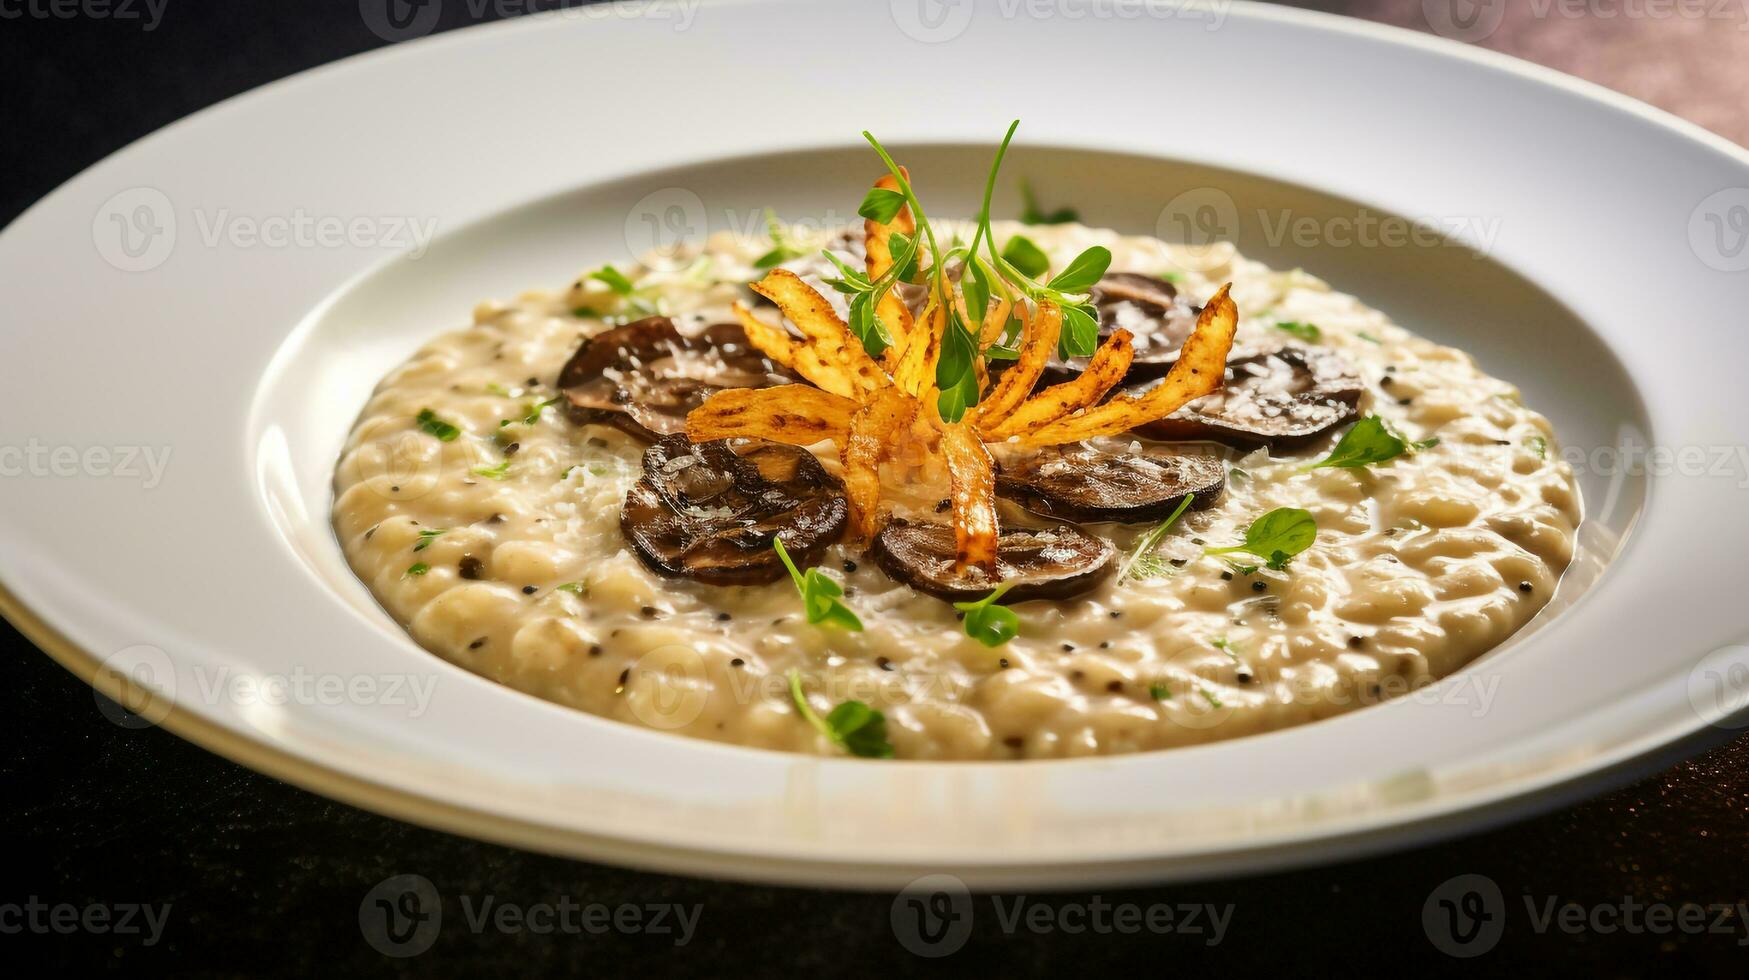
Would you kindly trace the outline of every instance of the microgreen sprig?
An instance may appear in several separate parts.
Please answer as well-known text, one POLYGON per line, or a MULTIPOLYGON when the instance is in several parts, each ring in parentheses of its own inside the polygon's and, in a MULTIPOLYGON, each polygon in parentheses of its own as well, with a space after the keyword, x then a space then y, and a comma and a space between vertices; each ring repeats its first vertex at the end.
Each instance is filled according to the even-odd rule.
POLYGON ((843 594, 842 587, 816 567, 808 569, 805 575, 800 572, 784 548, 779 537, 773 537, 773 545, 780 559, 788 570, 803 600, 806 618, 810 624, 831 626, 852 631, 862 631, 863 625, 856 614, 840 601, 843 594))
POLYGON ((991 594, 980 600, 953 603, 954 608, 964 613, 962 628, 965 634, 988 647, 994 648, 1005 644, 1017 636, 1019 631, 1019 619, 1015 611, 995 603, 1012 587, 1013 582, 999 584, 991 594))
POLYGON ((1233 546, 1204 548, 1204 556, 1213 556, 1242 552, 1265 559, 1269 569, 1279 571, 1286 568, 1291 559, 1308 549, 1315 541, 1317 530, 1315 519, 1308 511, 1297 508, 1277 508, 1257 518, 1246 530, 1243 543, 1233 546))
POLYGON ((1120 585, 1136 573, 1151 575, 1159 571, 1158 565, 1151 564, 1153 553, 1167 532, 1190 506, 1195 498, 1195 494, 1188 494, 1167 518, 1140 538, 1117 576, 1117 581, 1120 585))
POLYGON ((1305 472, 1321 468, 1356 468, 1389 461, 1405 454, 1413 454, 1437 445, 1439 440, 1436 436, 1415 442, 1398 432, 1380 416, 1368 415, 1349 429, 1327 457, 1302 468, 1305 472))
POLYGON ((793 669, 788 672, 789 691, 799 714, 822 735, 854 756, 866 758, 891 758, 895 753, 886 737, 886 725, 883 713, 858 700, 845 701, 836 706, 823 719, 809 704, 803 691, 799 672, 793 669))
MULTIPOLYGON (((1090 356, 1097 346, 1099 325, 1097 310, 1090 305, 1091 296, 1086 292, 1105 274, 1112 260, 1110 251, 1101 246, 1092 246, 1081 253, 1047 283, 1039 283, 1036 278, 1042 271, 1029 275, 1010 255, 1007 246, 998 254, 994 234, 990 226, 990 204, 996 177, 1007 149, 1019 124, 1017 119, 1011 126, 1000 145, 989 175, 978 227, 968 251, 973 289, 983 288, 981 299, 987 301, 990 285, 1013 285, 1024 295, 1036 302, 1047 301, 1061 307, 1064 325, 1059 339, 1059 354, 1065 358, 1090 356), (980 268, 981 262, 975 260, 980 241, 984 242, 990 262, 988 271, 980 268), (976 283, 981 277, 987 277, 987 282, 976 283)), ((1047 222, 1029 221, 1025 223, 1060 223, 1077 219, 1073 211, 1064 211, 1051 216, 1047 222)), ((980 315, 983 306, 974 302, 978 297, 967 294, 967 307, 974 317, 980 315)), ((1036 267, 1036 262, 1027 263, 1028 256, 1022 252, 1022 263, 1036 267)))

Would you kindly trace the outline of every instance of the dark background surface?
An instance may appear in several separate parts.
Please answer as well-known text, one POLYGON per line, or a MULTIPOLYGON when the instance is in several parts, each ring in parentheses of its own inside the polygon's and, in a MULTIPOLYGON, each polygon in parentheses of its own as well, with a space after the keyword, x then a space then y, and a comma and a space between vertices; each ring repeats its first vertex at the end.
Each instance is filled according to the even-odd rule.
MULTIPOLYGON (((1447 974, 1473 967, 1611 976, 1680 975, 1743 977, 1749 970, 1749 916, 1734 912, 1729 934, 1537 933, 1524 902, 1710 904, 1749 901, 1749 739, 1743 738, 1592 801, 1477 836, 1401 854, 1290 874, 1158 889, 1102 892, 1104 902, 1232 905, 1232 922, 1222 943, 1207 947, 1204 937, 1003 933, 981 897, 971 942, 952 958, 925 961, 904 951, 889 924, 892 897, 772 889, 643 874, 529 854, 431 832, 330 802, 229 763, 160 730, 113 723, 85 687, 4 625, 4 696, 10 736, 0 757, 12 855, 0 880, 0 909, 36 898, 51 904, 169 903, 168 926, 154 947, 131 935, 0 933, 0 960, 12 965, 159 973, 573 973, 918 972, 981 967, 1018 974, 1145 970, 1197 975, 1270 971, 1317 975, 1377 970, 1447 974), (701 906, 697 934, 679 949, 671 936, 469 932, 456 900, 462 895, 515 903, 678 903, 701 906), (369 889, 403 872, 426 876, 445 897, 446 924, 429 952, 410 959, 387 959, 364 941, 359 910, 369 889), (1433 889, 1460 874, 1486 875, 1505 895, 1505 934, 1490 954, 1466 962, 1438 952, 1422 919, 1433 889)), ((152 31, 139 20, 27 16, 0 20, 0 221, 8 221, 65 179, 133 140, 217 100, 315 65, 383 45, 362 21, 357 0, 263 3, 169 0, 152 31)), ((1517 6, 1485 44, 1572 71, 1671 109, 1738 141, 1749 140, 1749 36, 1743 21, 1536 16, 1517 6)), ((1327 0, 1310 5, 1426 29, 1419 3, 1327 0)), ((1057 911, 1093 901, 1091 893, 1029 896, 1057 911)), ((441 30, 477 22, 464 4, 447 4, 441 30)), ((0 0, 0 11, 25 9, 23 0, 0 0)), ((8 320, 4 329, 48 329, 8 320)))

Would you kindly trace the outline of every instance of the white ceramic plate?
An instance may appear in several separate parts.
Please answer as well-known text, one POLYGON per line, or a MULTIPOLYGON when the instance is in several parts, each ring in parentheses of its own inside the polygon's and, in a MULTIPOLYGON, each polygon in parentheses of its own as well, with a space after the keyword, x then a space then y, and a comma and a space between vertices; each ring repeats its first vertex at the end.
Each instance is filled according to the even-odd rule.
POLYGON ((532 18, 418 41, 312 72, 219 105, 132 146, 67 183, 0 234, 0 365, 0 571, 6 614, 79 676, 210 749, 326 794, 421 823, 545 850, 674 871, 845 886, 893 886, 941 870, 988 888, 1155 880, 1287 865, 1425 839, 1549 804, 1716 731, 1749 699, 1748 519, 1741 448, 1749 436, 1743 309, 1749 308, 1749 153, 1600 89, 1483 52, 1344 20, 1244 5, 1113 18, 1099 4, 1001 7, 969 19, 969 5, 768 0, 634 9, 532 18), (1134 232, 1218 231, 1274 266, 1301 265, 1518 382, 1578 454, 1588 509, 1582 552, 1549 612, 1505 647, 1425 694, 1287 732, 1192 749, 1111 759, 1017 764, 917 764, 813 759, 702 743, 627 727, 544 703, 456 669, 416 648, 348 573, 328 525, 330 467, 349 424, 380 374, 485 297, 505 297, 686 233, 752 225, 767 204, 789 217, 850 218, 874 163, 856 135, 865 126, 906 151, 937 214, 968 213, 991 144, 1014 115, 1025 119, 1009 168, 1099 223, 1134 232), (1345 243, 1342 230, 1393 213, 1464 231, 1486 251, 1345 243), (1621 468, 1608 452, 1632 443, 1707 453, 1702 467, 1621 468), (1279 233, 1282 217, 1311 220, 1314 240, 1279 233), (439 237, 416 259, 406 221, 439 237))

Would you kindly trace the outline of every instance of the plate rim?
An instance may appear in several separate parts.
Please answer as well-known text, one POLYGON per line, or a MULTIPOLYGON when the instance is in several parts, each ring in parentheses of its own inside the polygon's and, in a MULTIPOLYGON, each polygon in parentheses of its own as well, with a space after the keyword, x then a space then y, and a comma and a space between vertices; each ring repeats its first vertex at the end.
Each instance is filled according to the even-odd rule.
MULTIPOLYGON (((756 858, 682 846, 660 847, 616 837, 532 823, 507 814, 480 811, 356 777, 214 722, 168 701, 168 712, 160 726, 225 758, 324 795, 413 823, 546 852, 628 863, 627 847, 647 849, 648 867, 695 873, 702 864, 728 876, 789 883, 821 881, 809 858, 797 857, 781 869, 756 858), (743 876, 733 869, 740 863, 760 865, 743 876), (668 864, 666 855, 685 864, 668 864)), ((1302 863, 1401 846, 1404 839, 1427 835, 1433 827, 1484 810, 1499 813, 1586 781, 1637 763, 1685 739, 1706 734, 1708 725, 1700 719, 1660 729, 1536 784, 1489 796, 1444 797, 1437 818, 1406 818, 1395 810, 1388 827, 1346 831, 1350 835, 1367 834, 1370 840, 1345 841, 1343 830, 1314 832, 1309 842, 1317 853, 1302 863)), ((1241 2, 1235 11, 1256 19, 1294 21, 1434 51, 1563 89, 1638 117, 1749 166, 1749 151, 1695 124, 1595 84, 1502 54, 1399 28, 1322 13, 1241 2)), ((29 607, 0 580, 0 613, 49 656, 105 696, 166 701, 157 694, 103 668, 102 660, 77 645, 29 607)), ((407 44, 365 52, 305 70, 223 100, 130 143, 91 165, 96 167, 232 103, 362 58, 385 58, 394 47, 418 48, 465 41, 487 32, 537 29, 548 14, 451 31, 407 44)), ((1066 864, 1029 865, 1031 872, 1057 879, 1073 873, 1066 864)), ((6 232, 55 196, 53 191, 8 222, 6 232)), ((1131 880, 1172 880, 1164 863, 1131 880)), ((1240 846, 1231 853, 1266 854, 1268 848, 1240 846)), ((776 0, 733 0, 732 7, 768 4, 776 0)), ((1102 881, 1095 876, 1077 875, 1075 881, 1102 881)), ((1172 856, 1160 861, 1178 864, 1184 859, 1172 856)), ((856 882, 838 881, 836 887, 856 886, 856 882)))

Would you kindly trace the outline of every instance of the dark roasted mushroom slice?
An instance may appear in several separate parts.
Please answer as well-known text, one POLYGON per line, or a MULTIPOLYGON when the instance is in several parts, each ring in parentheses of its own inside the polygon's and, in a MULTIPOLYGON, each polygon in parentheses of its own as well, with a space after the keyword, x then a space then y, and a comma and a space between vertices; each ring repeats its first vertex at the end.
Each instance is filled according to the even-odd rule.
POLYGON ((1012 529, 1001 534, 998 541, 997 570, 993 576, 974 566, 956 570, 956 542, 954 528, 945 524, 894 519, 875 538, 869 552, 888 575, 923 592, 950 601, 963 601, 987 596, 998 584, 1013 582, 1003 601, 1012 602, 1034 599, 1064 599, 1089 591, 1112 571, 1114 551, 1110 544, 1068 525, 1045 529, 1012 529))
POLYGON ((1079 445, 1048 448, 1002 460, 996 483, 998 495, 1017 501, 1036 513, 1078 522, 1154 522, 1170 516, 1190 494, 1194 494, 1190 507, 1200 509, 1213 505, 1225 489, 1225 465, 1213 455, 1178 454, 1157 450, 1115 453, 1079 445))
POLYGON ((848 520, 848 505, 840 482, 828 475, 813 454, 798 448, 755 440, 732 447, 728 439, 694 444, 680 433, 658 439, 645 453, 643 475, 628 493, 620 515, 622 532, 642 561, 660 575, 691 578, 714 585, 762 584, 776 581, 787 574, 771 542, 779 534, 792 559, 804 566, 818 563, 826 547, 842 535, 848 520))
POLYGON ((1168 441, 1207 440, 1243 447, 1266 446, 1289 449, 1303 444, 1353 417, 1364 389, 1357 373, 1345 358, 1329 349, 1286 346, 1266 357, 1229 366, 1230 379, 1222 390, 1192 402, 1166 418, 1138 427, 1137 434, 1168 441))
POLYGON ((604 423, 613 425, 641 439, 652 440, 684 429, 685 416, 716 391, 736 387, 763 387, 792 380, 751 346, 739 324, 713 324, 696 336, 683 335, 670 318, 657 316, 615 327, 587 339, 562 370, 557 383, 569 401, 569 415, 576 424, 604 423))

